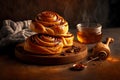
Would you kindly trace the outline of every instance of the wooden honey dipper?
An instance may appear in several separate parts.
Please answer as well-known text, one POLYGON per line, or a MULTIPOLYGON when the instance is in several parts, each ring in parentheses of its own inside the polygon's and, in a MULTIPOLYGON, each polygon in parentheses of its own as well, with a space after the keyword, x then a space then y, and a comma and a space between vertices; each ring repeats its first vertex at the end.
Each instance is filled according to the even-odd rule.
POLYGON ((72 68, 70 69, 74 70, 78 70, 77 71, 85 69, 87 67, 87 63, 88 63, 95 60, 104 60, 109 56, 111 52, 109 46, 110 43, 114 41, 114 39, 109 37, 108 39, 107 37, 106 44, 101 42, 97 43, 93 49, 92 56, 90 56, 90 60, 87 61, 83 63, 79 63, 73 64, 72 68))
POLYGON ((98 56, 100 60, 104 60, 110 55, 111 51, 109 45, 110 43, 114 41, 114 39, 109 37, 109 38, 106 39, 106 43, 102 43, 102 42, 97 43, 93 49, 92 54, 91 58, 92 57, 93 58, 98 56))

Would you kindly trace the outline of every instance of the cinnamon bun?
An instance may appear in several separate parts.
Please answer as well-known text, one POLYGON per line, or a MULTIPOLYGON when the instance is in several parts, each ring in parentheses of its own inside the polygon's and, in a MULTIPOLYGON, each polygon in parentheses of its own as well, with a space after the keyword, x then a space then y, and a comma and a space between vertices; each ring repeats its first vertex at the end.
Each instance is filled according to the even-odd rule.
POLYGON ((33 35, 28 38, 27 39, 24 44, 24 50, 28 51, 35 54, 58 54, 62 52, 63 46, 62 39, 59 37, 54 37, 49 35, 43 34, 37 34, 33 35))
POLYGON ((31 29, 36 32, 39 33, 47 34, 52 35, 58 35, 56 36, 66 35, 68 31, 69 28, 68 23, 65 19, 58 14, 54 12, 50 11, 45 11, 41 13, 36 16, 35 21, 32 22, 30 26, 31 29))

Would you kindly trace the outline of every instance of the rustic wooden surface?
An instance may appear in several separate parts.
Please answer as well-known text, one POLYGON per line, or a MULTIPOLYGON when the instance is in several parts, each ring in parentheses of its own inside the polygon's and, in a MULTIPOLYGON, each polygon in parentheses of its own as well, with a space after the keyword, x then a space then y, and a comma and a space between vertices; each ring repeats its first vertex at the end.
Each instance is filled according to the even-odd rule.
MULTIPOLYGON (((3 54, 1 51, 0 60, 0 80, 120 80, 120 28, 115 28, 113 29, 104 29, 103 32, 103 40, 105 40, 107 36, 108 37, 113 37, 115 40, 115 42, 110 45, 112 53, 108 60, 104 61, 98 61, 92 62, 88 64, 88 68, 82 71, 72 71, 68 69, 73 65, 73 64, 74 63, 62 65, 47 66, 28 64, 21 62, 14 57, 15 56, 9 56, 15 53, 11 52, 8 52, 8 54, 3 54)), ((91 48, 91 45, 88 45, 89 49, 91 48)))

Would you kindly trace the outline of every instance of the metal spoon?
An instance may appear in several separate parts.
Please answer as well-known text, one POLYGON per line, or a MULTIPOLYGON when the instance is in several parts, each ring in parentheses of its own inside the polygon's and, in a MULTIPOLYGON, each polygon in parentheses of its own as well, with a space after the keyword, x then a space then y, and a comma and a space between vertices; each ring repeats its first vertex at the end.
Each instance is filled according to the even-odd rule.
POLYGON ((99 57, 94 57, 96 58, 93 58, 83 63, 79 62, 81 63, 77 63, 73 64, 73 65, 71 69, 72 70, 79 71, 84 69, 87 68, 87 64, 92 61, 99 59, 99 57))
POLYGON ((108 53, 104 52, 99 52, 98 51, 97 56, 92 56, 89 58, 91 59, 83 63, 82 62, 73 64, 72 68, 70 69, 73 70, 77 71, 82 70, 86 68, 87 68, 87 64, 92 61, 97 60, 104 60, 108 57, 108 53))

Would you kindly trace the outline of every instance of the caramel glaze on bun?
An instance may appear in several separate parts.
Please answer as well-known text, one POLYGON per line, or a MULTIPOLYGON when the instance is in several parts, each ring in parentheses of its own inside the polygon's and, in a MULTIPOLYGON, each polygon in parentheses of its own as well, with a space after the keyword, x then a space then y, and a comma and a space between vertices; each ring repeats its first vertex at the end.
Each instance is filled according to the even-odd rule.
POLYGON ((61 53, 64 47, 68 47, 73 45, 73 43, 74 35, 69 32, 68 31, 69 28, 68 23, 65 19, 56 13, 51 11, 46 11, 39 13, 35 18, 34 22, 33 20, 30 26, 30 29, 36 32, 37 34, 30 36, 32 37, 27 38, 27 39, 24 44, 24 50, 28 51, 34 54, 57 54, 61 53))
POLYGON ((68 23, 65 19, 55 12, 49 11, 46 11, 39 13, 36 17, 34 21, 32 23, 30 27, 32 30, 38 33, 42 33, 52 35, 56 35, 54 36, 58 35, 56 36, 62 36, 60 35, 65 36, 67 34, 69 26, 68 27, 68 23))
POLYGON ((33 35, 31 37, 27 38, 27 40, 25 42, 24 46, 24 50, 28 51, 32 53, 41 54, 57 54, 62 52, 63 46, 62 39, 59 37, 55 37, 44 34, 37 34, 33 35))

